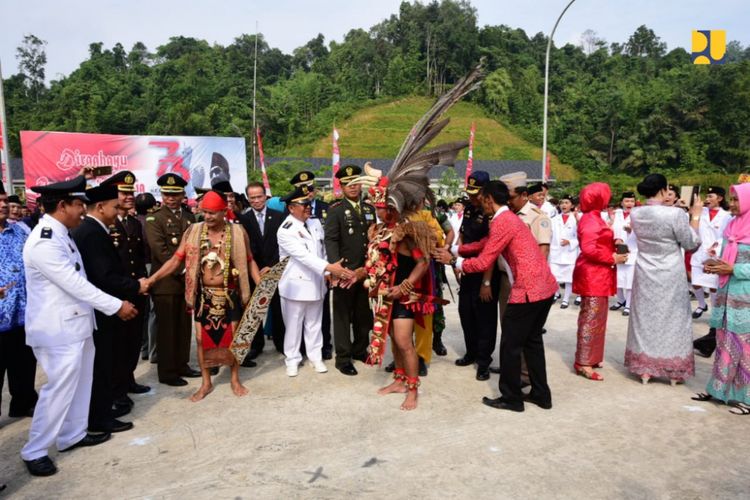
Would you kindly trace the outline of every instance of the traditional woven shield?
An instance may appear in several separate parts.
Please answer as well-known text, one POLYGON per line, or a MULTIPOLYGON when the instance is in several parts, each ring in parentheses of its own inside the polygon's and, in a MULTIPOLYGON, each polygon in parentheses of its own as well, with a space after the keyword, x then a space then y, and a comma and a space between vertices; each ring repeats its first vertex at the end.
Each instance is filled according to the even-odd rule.
POLYGON ((238 363, 242 363, 249 351, 254 337, 268 310, 272 298, 289 259, 286 257, 264 274, 253 293, 240 321, 230 349, 238 363))

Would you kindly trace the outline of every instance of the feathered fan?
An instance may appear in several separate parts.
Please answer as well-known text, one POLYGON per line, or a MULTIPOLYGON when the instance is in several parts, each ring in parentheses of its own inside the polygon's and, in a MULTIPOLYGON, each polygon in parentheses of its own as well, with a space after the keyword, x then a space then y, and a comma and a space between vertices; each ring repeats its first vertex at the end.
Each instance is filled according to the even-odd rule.
MULTIPOLYGON (((448 109, 465 95, 480 86, 483 64, 481 61, 470 73, 457 82, 451 90, 439 98, 432 107, 414 126, 404 142, 387 176, 387 186, 388 204, 400 212, 414 208, 426 198, 434 207, 434 194, 429 187, 428 171, 435 165, 452 166, 460 150, 468 146, 468 141, 460 141, 442 144, 428 151, 420 151, 446 127, 450 120, 449 118, 437 121, 448 109)), ((355 182, 371 187, 379 182, 383 172, 372 168, 368 161, 364 168, 364 175, 355 182)))

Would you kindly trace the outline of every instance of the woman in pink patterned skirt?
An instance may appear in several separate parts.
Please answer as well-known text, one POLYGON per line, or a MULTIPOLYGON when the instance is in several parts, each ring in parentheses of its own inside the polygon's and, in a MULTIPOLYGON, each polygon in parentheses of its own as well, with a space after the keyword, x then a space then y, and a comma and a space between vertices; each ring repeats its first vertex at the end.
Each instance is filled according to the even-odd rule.
POLYGON ((602 381, 603 377, 593 369, 600 367, 604 357, 604 344, 608 311, 608 298, 616 293, 616 264, 626 262, 627 254, 619 255, 615 252, 613 231, 600 215, 607 206, 611 196, 610 187, 605 183, 596 182, 585 186, 580 194, 580 209, 584 213, 578 225, 578 237, 580 249, 573 275, 573 292, 582 297, 578 321, 577 344, 574 367, 576 373, 591 380, 602 381))

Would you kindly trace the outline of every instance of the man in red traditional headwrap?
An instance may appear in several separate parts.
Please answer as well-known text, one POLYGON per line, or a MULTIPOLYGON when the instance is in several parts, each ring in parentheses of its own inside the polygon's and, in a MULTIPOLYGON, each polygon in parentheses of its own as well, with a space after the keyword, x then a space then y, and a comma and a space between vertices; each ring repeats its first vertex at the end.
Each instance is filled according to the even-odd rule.
POLYGON ((188 307, 192 309, 195 322, 198 357, 202 375, 202 386, 190 399, 195 402, 201 400, 213 390, 209 368, 227 365, 231 367, 231 387, 236 396, 245 396, 248 392, 239 379, 239 365, 229 349, 244 309, 251 297, 249 275, 257 285, 260 280, 259 270, 252 257, 248 237, 241 225, 231 224, 226 219, 228 207, 226 196, 215 191, 208 191, 200 202, 205 221, 191 225, 184 235, 178 249, 170 260, 156 273, 149 278, 149 285, 167 275, 175 272, 183 261, 185 262, 185 297, 188 307))

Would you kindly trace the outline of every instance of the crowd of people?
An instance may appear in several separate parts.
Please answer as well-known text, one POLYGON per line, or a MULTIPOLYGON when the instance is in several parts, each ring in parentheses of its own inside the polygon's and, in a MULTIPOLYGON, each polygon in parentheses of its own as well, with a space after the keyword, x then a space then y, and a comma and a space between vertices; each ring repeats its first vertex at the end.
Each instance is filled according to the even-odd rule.
POLYGON ((120 420, 135 404, 128 394, 150 391, 133 377, 140 356, 156 363, 159 383, 172 386, 188 385, 185 378, 203 377, 191 400, 198 401, 213 391, 211 378, 222 364, 231 368, 231 390, 239 397, 248 393, 240 378, 240 366, 253 367, 268 337, 284 356, 287 376, 296 377, 305 356, 317 373, 328 371, 324 361, 335 357, 335 367, 346 376, 358 375, 353 361, 381 363, 392 340, 394 382, 378 392, 406 394, 402 409, 416 409, 420 377, 427 376, 431 353, 446 355, 441 335, 443 265, 452 269, 459 281, 458 308, 466 349, 457 366, 477 365, 476 380, 488 380, 492 371, 500 373, 500 397, 483 400, 490 407, 522 412, 526 401, 548 410, 553 402, 547 381, 543 334, 550 307, 557 301, 561 309, 580 304, 574 372, 600 382, 608 313, 620 310, 629 320, 624 366, 644 383, 658 377, 677 385, 694 375, 693 352, 715 357, 711 379, 696 400, 727 403, 733 413, 750 414, 750 319, 747 300, 750 272, 750 184, 709 188, 707 196, 684 207, 664 176, 652 173, 637 186, 642 202, 631 192, 622 193, 620 206, 612 210, 609 185, 590 183, 576 196, 548 197, 545 183, 528 184, 522 172, 491 180, 486 172, 476 171, 469 177, 464 198, 430 208, 427 194, 393 203, 394 185, 378 181, 362 196, 368 172, 350 164, 337 172, 344 196, 329 206, 317 198, 314 173, 306 171, 296 174, 282 212, 269 208, 263 185, 251 182, 244 191, 250 206, 235 213, 229 200, 240 198, 225 179, 216 179, 211 190, 202 191, 194 213, 184 200, 185 180, 170 172, 160 178, 161 204, 149 195, 135 195, 135 175, 125 170, 88 189, 84 178, 36 188, 41 216, 12 217, 6 193, 0 194, 0 337, 3 372, 8 372, 11 417, 33 416, 29 439, 21 454, 32 474, 46 475, 56 470, 46 451, 54 443, 61 452, 106 441, 112 433, 132 429, 133 423, 120 420), (285 265, 266 317, 244 360, 236 360, 229 348, 254 287, 283 259, 285 265), (693 343, 692 324, 712 304, 711 332, 693 343), (327 309, 332 319, 334 351, 326 350, 324 318, 327 309), (188 365, 192 332, 197 340, 199 371, 188 365), (49 380, 37 395, 33 385, 38 362, 49 380), (500 322, 499 368, 492 365, 500 322), (699 303, 691 312, 691 294, 699 303))
POLYGON ((133 377, 140 358, 156 364, 159 384, 188 386, 187 378, 202 378, 190 401, 199 402, 214 390, 212 378, 223 365, 231 370, 230 390, 239 398, 249 393, 239 376, 264 352, 266 337, 283 356, 286 376, 297 377, 305 357, 316 373, 327 373, 330 358, 341 375, 357 376, 354 360, 380 366, 391 350, 393 381, 377 392, 403 394, 402 410, 416 410, 422 378, 427 377, 432 355, 448 355, 443 344, 446 268, 459 282, 457 306, 466 349, 455 365, 476 367, 476 380, 484 381, 499 372, 499 397, 484 397, 483 405, 522 413, 527 402, 549 411, 554 403, 547 378, 543 335, 549 312, 558 300, 560 309, 580 305, 573 372, 593 381, 601 381, 608 313, 618 311, 629 319, 624 366, 644 384, 657 377, 679 384, 695 374, 693 354, 715 355, 711 379, 695 400, 726 403, 733 414, 750 415, 750 183, 708 188, 706 196, 680 201, 678 190, 659 174, 647 175, 634 192, 621 193, 619 206, 612 206, 610 186, 597 181, 575 194, 552 199, 544 182, 529 183, 524 173, 511 173, 493 181, 487 172, 475 171, 467 178, 466 196, 451 204, 434 199, 427 174, 432 165, 451 164, 466 142, 451 143, 421 151, 448 123, 436 119, 475 85, 476 73, 461 81, 414 126, 387 175, 367 165, 345 165, 335 173, 344 195, 330 205, 318 198, 314 173, 301 170, 290 181, 290 192, 281 199, 269 199, 262 184, 250 183, 240 195, 223 175, 212 177, 210 189, 197 189, 197 200, 185 200, 186 179, 171 171, 158 178, 160 202, 150 193, 135 194, 136 175, 124 169, 97 184, 88 170, 70 181, 29 188, 37 194, 37 212, 24 217, 20 209, 9 210, 9 195, 0 190, 0 383, 8 373, 11 417, 32 417, 29 438, 20 453, 31 475, 48 476, 58 471, 47 452, 54 444, 61 453, 106 442, 112 434, 133 429, 134 423, 121 420, 136 404, 129 395, 151 391, 133 377), (707 312, 711 303, 711 331, 694 342, 691 321, 707 312), (37 362, 48 378, 38 394, 34 388, 37 362), (189 365, 192 335, 197 343, 198 370, 189 365), (691 293, 699 305, 691 312, 691 293))

